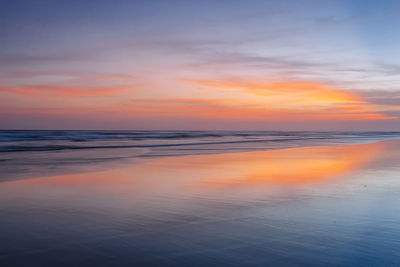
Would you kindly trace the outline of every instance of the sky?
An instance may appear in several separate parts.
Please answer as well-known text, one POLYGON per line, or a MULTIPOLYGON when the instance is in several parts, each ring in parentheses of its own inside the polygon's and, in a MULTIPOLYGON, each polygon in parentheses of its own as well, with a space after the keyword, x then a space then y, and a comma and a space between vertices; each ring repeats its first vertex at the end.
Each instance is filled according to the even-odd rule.
POLYGON ((400 2, 393 0, 310 0, 188 1, 153 0, 133 1, 114 1, 0 0, 0 129, 92 129, 199 130, 400 130, 400 34, 400 2))

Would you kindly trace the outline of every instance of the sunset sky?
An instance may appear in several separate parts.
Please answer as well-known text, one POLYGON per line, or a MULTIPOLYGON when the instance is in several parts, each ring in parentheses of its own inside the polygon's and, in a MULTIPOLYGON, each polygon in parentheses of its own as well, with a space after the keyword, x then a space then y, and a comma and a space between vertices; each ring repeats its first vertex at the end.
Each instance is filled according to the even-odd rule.
POLYGON ((273 1, 150 1, 33 1, 3 0, 0 11, 0 129, 93 129, 272 130, 400 130, 400 1, 357 0, 273 1))

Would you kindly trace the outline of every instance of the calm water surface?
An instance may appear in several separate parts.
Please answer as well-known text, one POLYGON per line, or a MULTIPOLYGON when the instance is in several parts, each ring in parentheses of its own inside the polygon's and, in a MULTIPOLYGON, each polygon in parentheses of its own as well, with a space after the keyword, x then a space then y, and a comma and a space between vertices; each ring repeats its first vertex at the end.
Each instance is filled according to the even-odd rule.
POLYGON ((305 147, 276 150, 157 158, 133 165, 103 171, 69 174, 0 182, 0 266, 228 266, 400 266, 400 141, 386 141, 367 144, 305 147))

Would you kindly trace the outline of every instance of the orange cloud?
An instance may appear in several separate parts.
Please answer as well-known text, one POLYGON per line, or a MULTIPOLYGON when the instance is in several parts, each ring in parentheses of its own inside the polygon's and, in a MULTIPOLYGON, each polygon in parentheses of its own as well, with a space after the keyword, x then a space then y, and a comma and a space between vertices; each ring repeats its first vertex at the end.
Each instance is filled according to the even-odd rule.
POLYGON ((310 82, 291 82, 269 83, 255 83, 239 81, 224 81, 202 80, 190 80, 190 82, 213 89, 240 90, 247 99, 251 96, 249 103, 258 110, 267 110, 284 117, 289 116, 296 118, 300 118, 307 117, 311 119, 316 118, 322 118, 330 119, 334 118, 345 119, 387 119, 392 118, 378 111, 382 110, 379 107, 369 103, 355 93, 341 90, 325 84, 310 82))
POLYGON ((311 82, 291 82, 269 83, 254 83, 238 81, 234 82, 230 81, 195 80, 190 81, 194 83, 214 88, 224 88, 231 89, 235 88, 242 89, 254 94, 268 97, 285 96, 289 102, 302 102, 306 103, 323 102, 337 103, 356 102, 364 102, 356 94, 337 89, 324 84, 311 82))
POLYGON ((272 121, 299 120, 378 120, 391 118, 382 113, 374 112, 364 112, 370 108, 362 106, 358 109, 354 106, 344 106, 328 109, 323 109, 309 108, 308 110, 303 107, 269 107, 259 103, 249 100, 225 99, 168 99, 164 100, 137 100, 132 104, 121 107, 126 113, 137 114, 150 117, 155 116, 169 116, 198 117, 249 120, 272 121))
MULTIPOLYGON (((322 84, 309 82, 263 83, 213 81, 195 80, 190 82, 202 85, 214 90, 227 89, 225 97, 215 97, 216 94, 210 93, 207 98, 177 98, 155 99, 125 99, 132 87, 128 85, 118 85, 106 87, 93 87, 89 88, 61 86, 40 86, 9 88, 0 89, 11 96, 17 96, 22 99, 32 99, 36 101, 26 102, 27 105, 20 104, 21 111, 16 112, 22 114, 34 107, 36 108, 35 114, 48 114, 48 116, 56 116, 56 110, 65 110, 66 114, 73 116, 80 113, 90 114, 107 114, 107 116, 124 119, 131 118, 151 119, 178 118, 224 119, 235 120, 272 121, 327 121, 331 120, 344 121, 367 120, 383 120, 396 118, 383 113, 384 108, 369 103, 354 93, 341 90, 322 84), (86 101, 85 97, 99 97, 99 101, 86 101), (80 97, 82 101, 74 101, 80 97), (68 111, 67 107, 74 107, 68 111)), ((3 101, 7 102, 7 97, 3 97, 3 101)))

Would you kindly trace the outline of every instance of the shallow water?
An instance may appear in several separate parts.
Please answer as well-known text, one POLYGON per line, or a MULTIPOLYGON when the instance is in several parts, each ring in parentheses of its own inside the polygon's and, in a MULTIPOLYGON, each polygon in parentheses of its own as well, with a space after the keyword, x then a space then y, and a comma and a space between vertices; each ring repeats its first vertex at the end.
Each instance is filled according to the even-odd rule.
POLYGON ((188 155, 211 154, 250 151, 279 149, 295 147, 366 143, 400 138, 400 132, 334 132, 296 131, 292 132, 280 131, 107 131, 35 130, 0 130, 0 181, 7 181, 11 180, 104 170, 122 166, 126 164, 140 162, 159 157, 166 157, 188 155))
POLYGON ((0 182, 0 266, 199 266, 225 265, 244 266, 311 266, 396 266, 400 265, 400 140, 365 144, 305 147, 277 150, 156 158, 137 164, 103 171, 71 174, 0 182))

